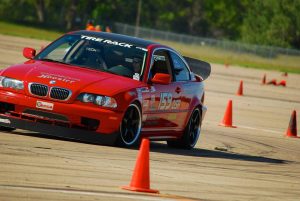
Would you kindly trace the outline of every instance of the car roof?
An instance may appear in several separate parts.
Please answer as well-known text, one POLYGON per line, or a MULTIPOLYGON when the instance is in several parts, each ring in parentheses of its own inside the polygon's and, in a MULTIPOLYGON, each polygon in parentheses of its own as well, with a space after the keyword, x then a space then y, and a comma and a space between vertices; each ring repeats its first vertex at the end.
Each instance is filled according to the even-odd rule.
POLYGON ((87 36, 98 37, 104 38, 105 39, 112 40, 120 42, 122 42, 134 45, 139 47, 146 48, 150 45, 156 44, 160 45, 160 44, 149 40, 145 40, 140 38, 120 34, 103 32, 90 31, 82 30, 80 31, 75 31, 70 33, 75 34, 83 34, 87 36))

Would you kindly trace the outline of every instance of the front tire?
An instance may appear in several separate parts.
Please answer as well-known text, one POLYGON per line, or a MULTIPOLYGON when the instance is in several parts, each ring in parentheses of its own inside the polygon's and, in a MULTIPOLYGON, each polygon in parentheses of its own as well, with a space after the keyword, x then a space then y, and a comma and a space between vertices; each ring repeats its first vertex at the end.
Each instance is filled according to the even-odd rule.
POLYGON ((133 103, 134 104, 130 104, 125 113, 121 123, 119 132, 119 136, 117 140, 117 145, 124 147, 129 147, 134 146, 139 144, 140 138, 139 140, 140 135, 142 122, 141 113, 140 107, 137 104, 133 103))
POLYGON ((200 126, 201 120, 201 113, 199 109, 200 108, 195 108, 192 113, 189 120, 187 125, 181 138, 177 140, 171 140, 167 141, 168 146, 176 148, 187 149, 192 149, 196 144, 198 140, 200 134, 201 128, 201 124, 200 126))
POLYGON ((8 127, 0 126, 0 131, 7 131, 8 132, 16 130, 16 128, 8 127))

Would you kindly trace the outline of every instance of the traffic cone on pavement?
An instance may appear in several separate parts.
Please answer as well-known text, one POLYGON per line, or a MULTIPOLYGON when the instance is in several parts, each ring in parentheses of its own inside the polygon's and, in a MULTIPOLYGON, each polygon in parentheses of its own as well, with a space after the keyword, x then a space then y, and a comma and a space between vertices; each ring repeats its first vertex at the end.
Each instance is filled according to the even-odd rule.
POLYGON ((243 82, 241 79, 240 84, 236 95, 241 96, 243 96, 243 82))
POLYGON ((263 76, 261 84, 266 84, 266 74, 263 75, 265 76, 263 76))
POLYGON ((223 121, 218 125, 226 127, 236 128, 236 126, 233 126, 232 123, 232 100, 229 100, 227 106, 223 119, 223 121))
POLYGON ((277 79, 272 79, 272 80, 266 83, 266 84, 271 85, 277 85, 276 80, 277 79))
POLYGON ((286 81, 285 80, 281 80, 278 84, 277 82, 277 86, 281 85, 282 86, 286 87, 286 81))
POLYGON ((292 113, 289 124, 286 134, 287 137, 297 137, 297 123, 296 116, 296 112, 295 109, 292 113))
POLYGON ((144 138, 142 141, 136 163, 133 175, 129 186, 123 186, 122 189, 133 191, 143 192, 150 193, 159 193, 159 191, 157 190, 150 189, 150 183, 149 164, 149 148, 150 144, 149 139, 144 138))

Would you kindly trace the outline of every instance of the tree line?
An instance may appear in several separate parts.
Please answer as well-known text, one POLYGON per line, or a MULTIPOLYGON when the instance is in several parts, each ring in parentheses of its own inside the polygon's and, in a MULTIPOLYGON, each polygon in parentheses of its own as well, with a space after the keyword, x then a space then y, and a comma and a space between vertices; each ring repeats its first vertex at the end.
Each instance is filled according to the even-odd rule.
POLYGON ((104 26, 113 24, 113 22, 121 22, 134 25, 138 22, 139 26, 204 37, 242 41, 243 42, 262 45, 270 45, 284 47, 290 47, 300 49, 300 0, 189 0, 93 0, 0 0, 0 20, 59 29, 65 31, 84 27, 88 19, 93 19, 95 23, 104 26))

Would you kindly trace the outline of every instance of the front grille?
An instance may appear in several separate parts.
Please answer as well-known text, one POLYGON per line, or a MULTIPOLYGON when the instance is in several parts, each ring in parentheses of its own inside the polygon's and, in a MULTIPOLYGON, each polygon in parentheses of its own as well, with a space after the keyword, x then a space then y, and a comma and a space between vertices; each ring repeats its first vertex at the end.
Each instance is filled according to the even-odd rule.
POLYGON ((53 99, 64 101, 68 100, 71 97, 72 93, 70 90, 64 88, 56 87, 50 87, 46 85, 37 83, 30 83, 29 86, 29 90, 32 95, 34 95, 42 97, 47 97, 53 99), (47 92, 51 91, 50 92, 50 93, 47 92))
POLYGON ((71 92, 69 90, 61 88, 56 87, 52 87, 54 88, 51 88, 50 95, 51 98, 60 100, 64 100, 68 99, 69 95, 70 97, 71 92))
POLYGON ((30 86, 30 91, 33 95, 42 96, 46 96, 48 92, 48 86, 40 84, 32 83, 30 86))

